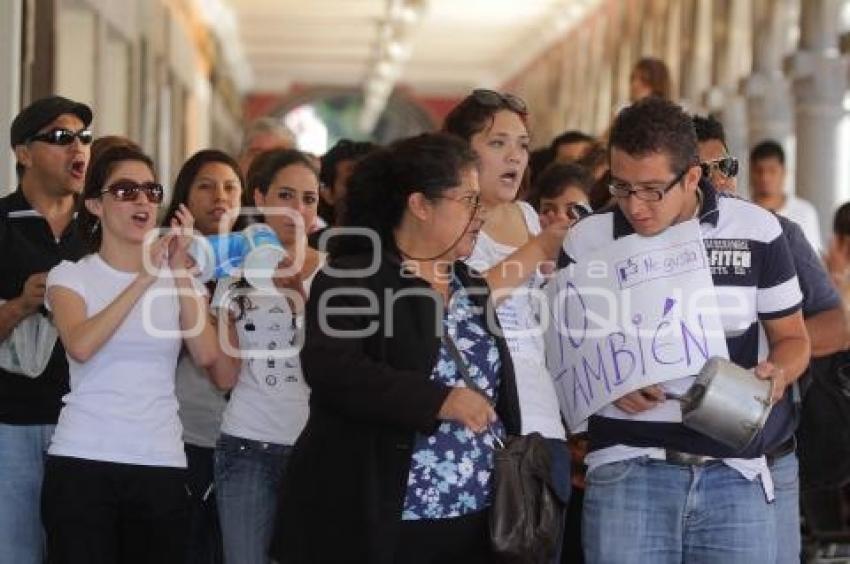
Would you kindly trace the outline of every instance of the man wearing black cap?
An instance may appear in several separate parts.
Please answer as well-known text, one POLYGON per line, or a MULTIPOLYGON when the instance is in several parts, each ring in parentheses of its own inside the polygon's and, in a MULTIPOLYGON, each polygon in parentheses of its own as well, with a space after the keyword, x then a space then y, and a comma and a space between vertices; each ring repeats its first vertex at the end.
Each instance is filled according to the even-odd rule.
MULTIPOLYGON (((82 190, 92 137, 89 129, 93 114, 88 106, 56 95, 38 100, 20 112, 12 122, 10 136, 17 163, 18 189, 0 200, 0 341, 8 339, 19 324, 30 316, 43 314, 46 273, 62 260, 77 261, 84 252, 74 228, 75 198, 82 190)), ((44 371, 36 377, 30 377, 0 368, 0 563, 41 564, 45 555, 39 508, 45 454, 61 407, 61 398, 68 390, 68 367, 62 345, 57 341, 44 371)))

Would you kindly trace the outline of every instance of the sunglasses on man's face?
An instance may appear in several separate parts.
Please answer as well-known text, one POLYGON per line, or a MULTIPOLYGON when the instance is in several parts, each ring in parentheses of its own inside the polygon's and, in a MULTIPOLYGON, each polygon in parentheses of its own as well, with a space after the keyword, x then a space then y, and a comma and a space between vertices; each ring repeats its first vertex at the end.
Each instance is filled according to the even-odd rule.
POLYGON ((39 141, 54 145, 66 146, 72 144, 75 138, 79 139, 83 145, 89 145, 93 139, 93 135, 90 129, 82 129, 76 132, 63 128, 56 128, 47 132, 36 134, 29 138, 29 142, 39 141))
POLYGON ((159 204, 163 201, 164 191, 162 185, 154 182, 148 182, 140 184, 129 180, 116 182, 101 191, 101 194, 108 193, 112 195, 117 201, 127 202, 136 200, 140 192, 144 193, 149 203, 159 204))
POLYGON ((475 101, 483 106, 490 108, 506 108, 517 113, 525 115, 529 112, 526 103, 520 98, 514 95, 506 93, 501 93, 493 90, 485 89, 476 89, 472 91, 472 96, 475 101))
POLYGON ((728 178, 733 178, 739 173, 739 163, 737 159, 728 155, 727 157, 722 158, 700 163, 704 176, 709 177, 716 171, 720 172, 724 176, 728 178))

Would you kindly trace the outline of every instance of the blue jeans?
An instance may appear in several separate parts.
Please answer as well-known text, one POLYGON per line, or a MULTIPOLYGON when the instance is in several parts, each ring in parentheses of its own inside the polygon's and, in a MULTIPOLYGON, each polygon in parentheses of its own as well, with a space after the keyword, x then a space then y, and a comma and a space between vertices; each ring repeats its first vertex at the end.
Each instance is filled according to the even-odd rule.
POLYGON ((773 506, 767 502, 760 480, 748 481, 733 469, 721 463, 713 462, 703 466, 676 465, 643 457, 604 465, 593 469, 587 476, 583 518, 583 544, 587 563, 640 564, 651 562, 655 564, 705 563, 744 564, 774 562, 776 549, 775 526, 773 506))
POLYGON ((42 564, 45 551, 45 538, 41 522, 40 501, 46 454, 55 425, 11 425, 0 423, 0 563, 31 564, 42 564))
POLYGON ((225 564, 267 564, 269 560, 268 552, 274 528, 278 494, 278 486, 283 476, 287 462, 292 450, 291 446, 259 442, 231 436, 222 433, 216 446, 214 465, 215 489, 223 542, 225 564))
POLYGON ((563 504, 563 510, 561 516, 562 524, 556 544, 556 550, 551 564, 560 564, 566 525, 565 521, 571 493, 571 461, 569 448, 567 442, 563 440, 546 438, 546 442, 549 451, 553 486, 556 494, 563 504))
POLYGON ((801 560, 800 503, 798 461, 796 454, 792 452, 775 460, 770 466, 775 488, 775 512, 777 536, 777 556, 776 563, 781 564, 799 564, 801 560))

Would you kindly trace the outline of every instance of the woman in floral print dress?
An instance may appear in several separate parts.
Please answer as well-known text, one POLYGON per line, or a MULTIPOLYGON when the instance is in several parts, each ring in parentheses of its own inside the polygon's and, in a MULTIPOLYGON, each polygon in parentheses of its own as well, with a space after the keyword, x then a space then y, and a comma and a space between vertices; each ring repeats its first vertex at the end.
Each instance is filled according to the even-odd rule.
MULTIPOLYGON (((489 292, 523 283, 505 276, 497 280, 476 275, 460 260, 470 253, 482 224, 475 154, 465 141, 443 134, 427 134, 401 141, 360 161, 349 184, 344 225, 370 228, 378 237, 342 236, 332 248, 328 266, 317 275, 307 306, 305 346, 300 357, 311 390, 309 420, 294 448, 280 501, 274 557, 286 563, 318 562, 419 563, 492 561, 487 530, 495 438, 520 432, 519 410, 511 356, 500 333, 489 292), (472 377, 487 397, 467 388, 442 335, 450 337, 472 377)), ((556 253, 564 234, 553 234, 517 251, 517 261, 541 261, 556 253)))

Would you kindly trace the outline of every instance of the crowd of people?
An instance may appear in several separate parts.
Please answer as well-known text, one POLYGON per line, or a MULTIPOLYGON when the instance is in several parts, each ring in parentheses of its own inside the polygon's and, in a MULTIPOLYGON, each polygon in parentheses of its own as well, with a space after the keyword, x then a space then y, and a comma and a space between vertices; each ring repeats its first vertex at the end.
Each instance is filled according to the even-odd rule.
POLYGON ((571 130, 534 152, 526 102, 508 93, 476 89, 449 112, 440 131, 399 140, 385 147, 342 139, 321 158, 299 151, 280 124, 265 118, 248 127, 240 156, 206 148, 188 158, 167 191, 151 158, 130 138, 93 136, 91 108, 58 95, 38 100, 21 110, 9 129, 19 186, 0 201, 0 337, 20 357, 38 348, 27 322, 46 319, 57 334, 35 375, 6 364, 0 370, 0 562, 27 564, 190 563, 416 563, 496 562, 489 536, 495 453, 510 437, 539 434, 545 442, 552 488, 560 503, 556 546, 541 562, 639 563, 654 562, 792 563, 801 561, 800 487, 795 435, 809 360, 842 354, 849 344, 845 313, 850 301, 850 203, 836 211, 834 240, 823 245, 814 207, 784 191, 785 159, 781 144, 765 139, 749 155, 752 202, 735 195, 739 156, 730 154, 721 123, 709 116, 690 115, 670 99, 670 81, 663 62, 646 58, 632 71, 631 104, 620 111, 602 137, 571 130), (585 433, 568 430, 548 363, 536 293, 563 269, 632 234, 644 245, 669 228, 692 219, 698 224, 716 291, 736 296, 742 307, 720 311, 730 360, 772 383, 772 411, 757 439, 739 451, 683 425, 661 383, 632 391, 590 416, 585 433), (284 251, 268 288, 257 287, 239 268, 211 280, 199 279, 196 237, 225 237, 259 223, 269 228, 284 251), (732 247, 747 254, 735 266, 710 257, 732 247))

